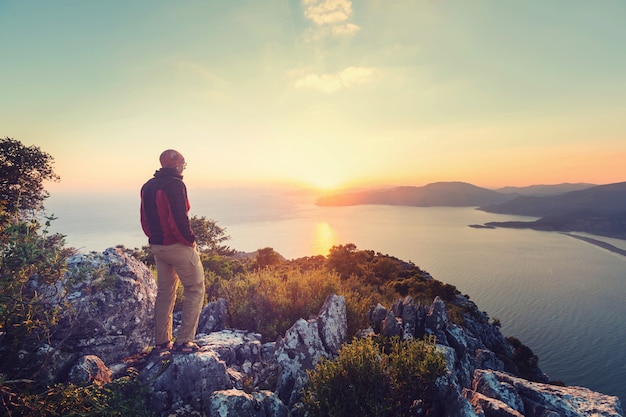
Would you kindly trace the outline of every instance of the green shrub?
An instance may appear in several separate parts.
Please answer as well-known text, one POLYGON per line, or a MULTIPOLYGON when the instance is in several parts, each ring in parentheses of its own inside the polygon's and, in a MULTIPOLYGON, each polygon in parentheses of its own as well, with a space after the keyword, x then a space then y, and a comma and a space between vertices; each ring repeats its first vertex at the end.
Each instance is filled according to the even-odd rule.
POLYGON ((145 400, 146 389, 134 376, 128 376, 116 380, 104 386, 93 384, 88 385, 58 384, 37 392, 27 389, 22 389, 18 392, 11 387, 12 381, 6 381, 0 380, 0 411, 9 415, 28 417, 58 416, 87 417, 108 417, 127 416, 150 417, 154 415, 148 408, 145 400))
POLYGON ((318 313, 327 297, 331 294, 344 295, 346 302, 349 335, 354 335, 358 329, 367 327, 367 311, 377 297, 375 288, 364 285, 353 278, 342 280, 337 273, 323 269, 301 270, 297 268, 267 268, 238 274, 231 279, 222 279, 214 277, 210 286, 211 298, 221 297, 227 300, 229 306, 230 326, 261 333, 265 341, 276 340, 300 318, 306 319, 318 313))
POLYGON ((282 334, 300 318, 307 318, 312 314, 317 314, 329 293, 340 293, 341 288, 339 280, 336 274, 330 274, 322 270, 301 272, 297 270, 278 272, 272 269, 263 269, 258 271, 241 274, 229 280, 223 280, 219 287, 213 286, 218 295, 228 300, 231 326, 261 333, 265 340, 274 340, 282 334))
POLYGON ((303 391, 303 405, 310 417, 357 417, 409 416, 412 403, 416 400, 423 400, 427 403, 429 390, 436 378, 445 373, 445 362, 442 354, 436 351, 435 346, 422 341, 402 341, 396 338, 386 341, 368 338, 356 339, 342 347, 337 358, 333 360, 322 360, 314 370, 308 372, 309 380, 303 391))
MULTIPOLYGON (((12 221, 3 215, 4 222, 0 224, 0 304, 0 341, 2 346, 10 349, 0 356, 0 372, 6 372, 6 367, 11 368, 16 361, 16 355, 19 349, 28 350, 31 345, 50 338, 50 333, 57 322, 58 313, 63 306, 56 300, 52 308, 50 301, 36 291, 33 282, 52 284, 59 280, 66 269, 66 258, 72 253, 71 249, 64 248, 63 236, 57 234, 49 235, 47 229, 52 218, 48 218, 43 229, 38 221, 34 218, 28 221, 12 221)), ((23 374, 18 377, 31 377, 31 375, 23 374)))
POLYGON ((518 339, 515 337, 511 336, 506 338, 513 350, 513 359, 514 363, 518 369, 520 376, 531 381, 536 381, 536 375, 539 364, 539 358, 530 348, 518 339))

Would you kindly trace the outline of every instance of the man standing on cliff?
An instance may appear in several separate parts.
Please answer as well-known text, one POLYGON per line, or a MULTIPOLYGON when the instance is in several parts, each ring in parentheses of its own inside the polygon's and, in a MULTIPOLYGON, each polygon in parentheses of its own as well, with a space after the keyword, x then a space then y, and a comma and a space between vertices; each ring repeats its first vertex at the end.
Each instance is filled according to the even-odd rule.
POLYGON ((178 152, 169 148, 160 155, 161 169, 157 170, 152 178, 144 184, 141 190, 141 222, 143 230, 149 240, 150 249, 154 256, 157 270, 157 284, 158 290, 155 305, 155 351, 171 350, 178 353, 192 353, 199 350, 194 341, 205 294, 204 273, 196 246, 196 237, 191 229, 188 214, 190 207, 182 174, 186 166, 185 158, 178 152), (176 338, 176 343, 172 343, 172 326, 173 312, 179 279, 184 288, 184 298, 181 325, 176 338))

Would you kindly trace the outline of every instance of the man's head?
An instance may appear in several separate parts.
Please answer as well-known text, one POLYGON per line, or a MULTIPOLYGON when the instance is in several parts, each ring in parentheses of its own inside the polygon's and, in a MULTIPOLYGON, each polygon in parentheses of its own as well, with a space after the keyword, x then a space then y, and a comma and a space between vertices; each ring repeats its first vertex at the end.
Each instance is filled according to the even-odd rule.
POLYGON ((186 166, 185 158, 177 151, 172 149, 168 149, 161 153, 160 158, 160 163, 163 168, 174 168, 181 175, 186 166))

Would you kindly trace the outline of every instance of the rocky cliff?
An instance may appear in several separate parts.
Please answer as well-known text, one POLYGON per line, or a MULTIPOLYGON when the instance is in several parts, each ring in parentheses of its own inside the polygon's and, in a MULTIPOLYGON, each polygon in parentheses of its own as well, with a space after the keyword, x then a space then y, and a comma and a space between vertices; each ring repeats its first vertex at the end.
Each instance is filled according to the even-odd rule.
MULTIPOLYGON (((156 289, 150 270, 120 249, 110 248, 101 254, 77 255, 69 259, 69 272, 55 288, 32 281, 37 290, 49 294, 50 303, 63 299, 68 303, 52 339, 34 351, 24 351, 24 361, 44 363, 50 382, 77 381, 97 381, 104 383, 133 371, 149 389, 149 405, 158 415, 233 416, 261 416, 272 417, 303 416, 299 393, 307 379, 306 369, 312 369, 321 358, 333 358, 347 340, 346 300, 340 295, 330 295, 316 317, 298 320, 280 339, 263 345, 261 336, 243 329, 227 329, 227 306, 223 299, 208 304, 202 312, 197 340, 202 351, 192 354, 150 353, 153 308, 156 289)), ((373 307, 369 315, 371 327, 361 333, 416 338, 431 336, 446 359, 447 373, 437 381, 435 408, 429 415, 456 417, 467 416, 623 416, 619 398, 596 393, 582 387, 562 387, 548 384, 548 378, 536 366, 521 370, 514 347, 484 315, 465 316, 461 326, 449 320, 446 305, 437 296, 430 305, 416 304, 409 296, 388 307, 380 305, 373 307)), ((459 295, 458 304, 471 303, 459 295)))

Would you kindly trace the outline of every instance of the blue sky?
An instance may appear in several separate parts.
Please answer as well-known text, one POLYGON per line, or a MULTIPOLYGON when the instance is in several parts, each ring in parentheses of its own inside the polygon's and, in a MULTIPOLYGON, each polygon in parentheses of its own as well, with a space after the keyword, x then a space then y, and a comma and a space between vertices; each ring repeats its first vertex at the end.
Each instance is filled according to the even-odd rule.
POLYGON ((466 181, 485 187, 571 182, 605 183, 623 181, 622 169, 626 156, 626 24, 626 1, 593 2, 572 0, 534 1, 305 0, 301 1, 152 1, 0 0, 0 135, 36 145, 52 155, 62 183, 52 186, 65 190, 137 188, 154 172, 161 150, 174 147, 186 156, 189 167, 184 176, 192 186, 215 187, 269 183, 289 183, 326 188, 351 186, 420 185, 435 181, 466 181))

